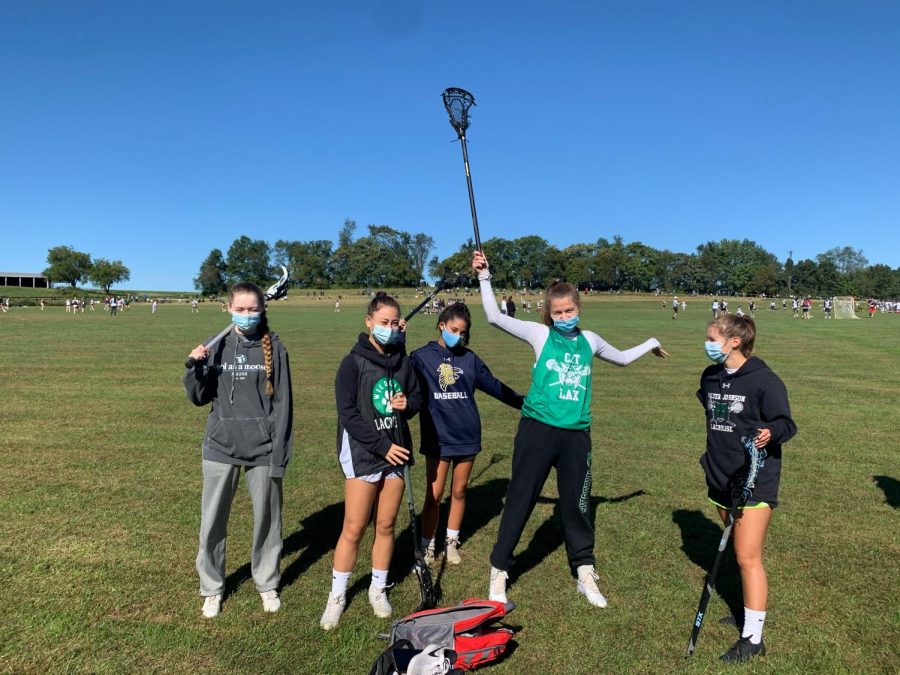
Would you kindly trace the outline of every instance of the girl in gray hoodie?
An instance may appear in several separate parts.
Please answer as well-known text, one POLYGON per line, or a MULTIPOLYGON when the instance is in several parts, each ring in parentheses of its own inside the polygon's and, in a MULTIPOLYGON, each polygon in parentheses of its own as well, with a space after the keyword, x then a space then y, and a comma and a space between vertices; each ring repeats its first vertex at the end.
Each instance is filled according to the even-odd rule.
POLYGON ((190 353, 197 364, 185 373, 184 384, 188 399, 197 406, 211 405, 202 450, 203 485, 201 504, 201 523, 196 567, 200 578, 200 593, 204 598, 202 613, 207 619, 216 616, 221 610, 225 579, 225 548, 228 517, 243 467, 253 506, 254 521, 251 563, 252 576, 266 612, 276 612, 280 607, 278 588, 280 580, 282 481, 292 450, 292 424, 293 406, 288 355, 283 343, 268 328, 263 292, 256 284, 242 282, 231 287, 228 306, 235 328, 211 350, 200 344, 190 353))

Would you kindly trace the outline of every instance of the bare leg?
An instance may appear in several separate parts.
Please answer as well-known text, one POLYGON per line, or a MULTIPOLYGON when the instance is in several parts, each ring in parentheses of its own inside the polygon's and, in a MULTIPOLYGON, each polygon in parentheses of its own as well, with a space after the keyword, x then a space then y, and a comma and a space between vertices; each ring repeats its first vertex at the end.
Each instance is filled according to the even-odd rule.
POLYGON ((404 480, 395 478, 381 481, 375 504, 375 537, 372 549, 372 568, 384 570, 389 569, 394 547, 394 528, 405 485, 404 480))
POLYGON ((448 529, 457 531, 461 529, 465 508, 466 492, 470 475, 474 464, 474 459, 462 462, 458 462, 454 465, 451 483, 451 499, 450 510, 448 520, 448 529))
POLYGON ((427 539, 434 539, 439 516, 439 505, 442 498, 450 461, 426 457, 426 470, 428 486, 421 516, 422 520, 422 538, 427 539))
POLYGON ((345 479, 345 513, 342 531, 336 546, 333 565, 335 570, 339 572, 351 572, 357 559, 360 541, 368 524, 373 505, 379 486, 359 479, 345 479))
MULTIPOLYGON (((762 559, 763 546, 772 514, 772 508, 745 509, 735 523, 733 531, 734 549, 741 576, 744 604, 750 610, 765 611, 767 607, 768 591, 767 577, 762 559)), ((718 509, 724 523, 727 516, 727 511, 718 509)))

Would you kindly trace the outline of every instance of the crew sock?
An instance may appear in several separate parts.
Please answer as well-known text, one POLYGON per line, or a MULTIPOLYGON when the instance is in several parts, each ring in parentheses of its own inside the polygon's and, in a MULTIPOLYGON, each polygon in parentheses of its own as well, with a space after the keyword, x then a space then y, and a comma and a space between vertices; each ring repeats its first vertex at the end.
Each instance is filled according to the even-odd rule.
POLYGON ((744 607, 744 621, 742 634, 742 638, 749 637, 752 644, 759 644, 762 640, 762 635, 764 623, 766 616, 766 611, 760 611, 754 610, 744 607))
POLYGON ((351 577, 351 572, 339 572, 333 568, 332 575, 332 582, 331 595, 336 597, 345 593, 348 586, 350 575, 351 577))

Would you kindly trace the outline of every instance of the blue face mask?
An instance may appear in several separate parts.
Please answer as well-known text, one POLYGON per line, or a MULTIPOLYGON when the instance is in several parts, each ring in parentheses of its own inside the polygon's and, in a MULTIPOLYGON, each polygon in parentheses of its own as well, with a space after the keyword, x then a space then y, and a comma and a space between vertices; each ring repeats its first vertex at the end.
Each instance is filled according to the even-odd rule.
POLYGON ((729 354, 722 351, 722 345, 716 341, 705 341, 705 350, 709 359, 718 364, 724 363, 729 354))
POLYGON ((257 326, 258 326, 261 321, 261 313, 238 314, 234 313, 232 315, 232 322, 236 325, 243 331, 251 330, 257 326))
POLYGON ((386 326, 377 325, 372 328, 372 335, 378 343, 384 346, 398 341, 400 333, 399 329, 392 329, 386 326))
POLYGON ((564 332, 570 332, 574 330, 577 326, 579 322, 580 315, 576 315, 566 320, 555 320, 554 325, 559 331, 564 332))
POLYGON ((442 338, 447 348, 452 349, 460 343, 462 335, 456 334, 449 332, 446 328, 442 330, 442 338))

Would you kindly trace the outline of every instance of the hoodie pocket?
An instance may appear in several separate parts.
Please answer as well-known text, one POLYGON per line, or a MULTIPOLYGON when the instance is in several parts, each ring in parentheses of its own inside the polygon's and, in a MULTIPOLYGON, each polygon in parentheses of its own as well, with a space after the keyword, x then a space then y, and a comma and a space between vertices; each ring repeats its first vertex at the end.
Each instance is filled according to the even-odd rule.
POLYGON ((217 420, 208 432, 209 446, 219 452, 240 460, 253 461, 270 454, 272 450, 272 438, 266 427, 265 418, 226 418, 217 420))

